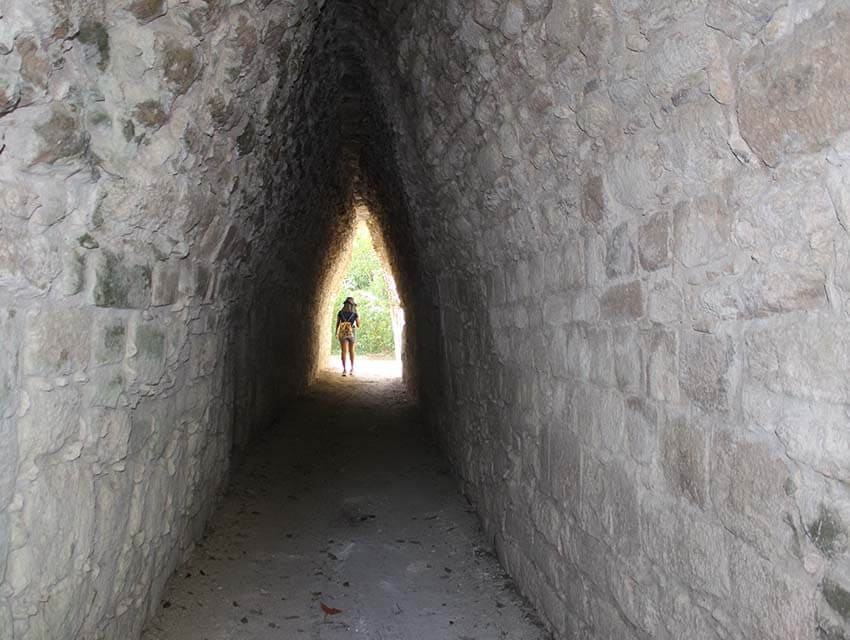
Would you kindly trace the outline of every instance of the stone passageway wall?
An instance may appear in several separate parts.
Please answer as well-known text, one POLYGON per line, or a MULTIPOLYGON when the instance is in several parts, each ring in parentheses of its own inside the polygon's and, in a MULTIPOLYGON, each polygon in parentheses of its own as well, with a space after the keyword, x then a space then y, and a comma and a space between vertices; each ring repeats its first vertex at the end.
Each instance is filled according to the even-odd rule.
POLYGON ((850 489, 848 275, 850 248, 850 121, 845 88, 850 77, 850 14, 839 0, 554 0, 292 1, 35 0, 7 3, 0 14, 0 587, 0 640, 135 638, 173 568, 200 534, 227 476, 233 455, 316 371, 322 323, 316 321, 360 203, 372 210, 407 310, 407 370, 505 565, 560 638, 831 638, 850 635, 850 489))
MULTIPOLYGON (((281 227, 280 218, 290 201, 284 189, 269 190, 274 168, 286 163, 296 175, 315 158, 301 148, 279 145, 280 118, 297 121, 303 101, 294 82, 310 41, 317 12, 314 3, 225 3, 148 1, 54 2, 5 2, 0 17, 0 557, 0 639, 135 638, 174 567, 203 528, 228 475, 232 452, 244 444, 251 426, 268 422, 287 393, 305 382, 313 363, 257 357, 279 346, 267 338, 284 325, 298 327, 298 307, 269 304, 269 267, 284 242, 310 256, 317 234, 308 225, 281 227)), ((294 283, 286 292, 313 289, 312 283, 294 283)), ((290 280, 310 276, 293 270, 290 280)))
POLYGON ((418 3, 386 17, 396 84, 403 88, 392 121, 409 126, 414 139, 399 155, 427 168, 407 178, 433 184, 437 205, 414 215, 413 227, 433 280, 425 297, 438 302, 444 346, 435 423, 509 570, 563 638, 850 638, 850 488, 849 283, 850 139, 846 88, 850 79, 850 14, 842 1, 482 0, 418 3))

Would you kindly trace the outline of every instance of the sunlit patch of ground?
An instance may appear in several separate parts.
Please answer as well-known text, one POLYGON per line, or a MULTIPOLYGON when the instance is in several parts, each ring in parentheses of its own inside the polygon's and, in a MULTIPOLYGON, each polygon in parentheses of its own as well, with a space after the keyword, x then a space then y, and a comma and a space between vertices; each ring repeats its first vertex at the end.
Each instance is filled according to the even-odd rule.
MULTIPOLYGON (((399 360, 366 356, 356 355, 355 360, 355 378, 360 377, 371 380, 382 379, 396 379, 402 377, 402 364, 399 360)), ((325 371, 336 372, 336 374, 341 376, 342 370, 341 360, 339 355, 331 355, 326 364, 325 371)))

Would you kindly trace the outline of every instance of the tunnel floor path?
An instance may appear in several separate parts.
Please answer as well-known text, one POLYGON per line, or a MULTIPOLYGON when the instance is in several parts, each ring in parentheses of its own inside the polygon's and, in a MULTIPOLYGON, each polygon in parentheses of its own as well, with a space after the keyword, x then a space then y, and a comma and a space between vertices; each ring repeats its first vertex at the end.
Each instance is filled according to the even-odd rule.
POLYGON ((281 417, 279 424, 256 441, 236 473, 229 491, 206 536, 189 561, 171 579, 159 611, 146 630, 142 640, 334 639, 363 638, 374 640, 542 640, 549 637, 514 590, 482 535, 475 513, 460 494, 445 462, 423 428, 417 408, 408 398, 400 381, 365 375, 349 379, 327 370, 310 390, 281 417))

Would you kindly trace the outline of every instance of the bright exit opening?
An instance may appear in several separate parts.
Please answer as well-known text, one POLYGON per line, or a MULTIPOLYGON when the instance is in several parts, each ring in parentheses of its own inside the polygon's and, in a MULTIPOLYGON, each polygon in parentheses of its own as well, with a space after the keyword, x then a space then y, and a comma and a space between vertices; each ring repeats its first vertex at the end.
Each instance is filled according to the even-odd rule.
POLYGON ((356 333, 354 345, 355 361, 355 376, 362 375, 369 377, 402 377, 402 339, 404 323, 404 314, 395 281, 384 259, 377 248, 365 218, 368 213, 364 210, 359 212, 348 261, 342 273, 341 284, 337 287, 329 320, 329 331, 331 335, 331 353, 328 363, 330 368, 342 371, 340 342, 337 336, 337 315, 342 310, 346 298, 350 297, 354 299, 361 327, 355 329, 356 333))

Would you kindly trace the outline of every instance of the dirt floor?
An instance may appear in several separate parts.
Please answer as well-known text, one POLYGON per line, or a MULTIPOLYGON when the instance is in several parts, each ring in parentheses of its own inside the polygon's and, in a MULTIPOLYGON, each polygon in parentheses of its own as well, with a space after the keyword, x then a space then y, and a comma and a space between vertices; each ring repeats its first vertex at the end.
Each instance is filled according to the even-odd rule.
POLYGON ((326 371, 306 396, 254 445, 240 468, 205 540, 172 579, 158 615, 143 636, 143 640, 331 639, 360 638, 379 640, 541 640, 548 637, 506 577, 482 535, 474 512, 459 494, 449 470, 423 429, 416 406, 407 398, 400 380, 385 377, 394 372, 383 365, 361 362, 356 378, 342 378, 337 371, 326 371))

